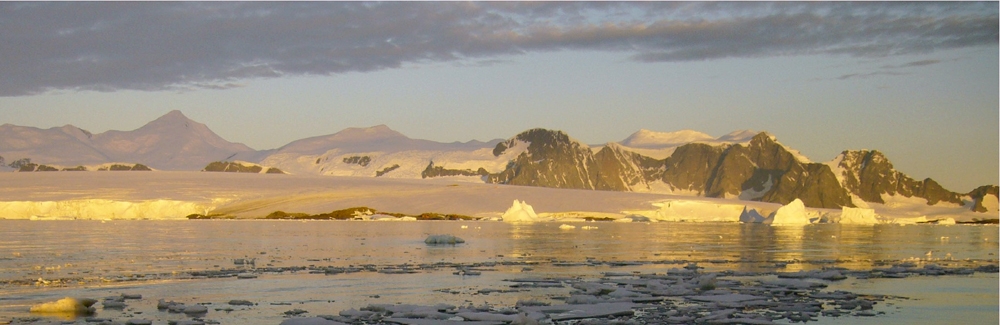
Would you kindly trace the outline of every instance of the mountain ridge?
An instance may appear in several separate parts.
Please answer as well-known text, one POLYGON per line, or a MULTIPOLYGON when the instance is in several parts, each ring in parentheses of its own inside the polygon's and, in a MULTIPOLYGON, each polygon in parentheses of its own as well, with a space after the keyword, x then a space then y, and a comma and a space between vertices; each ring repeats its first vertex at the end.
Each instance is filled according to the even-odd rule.
POLYGON ((456 177, 465 181, 578 189, 669 193, 770 202, 785 204, 799 198, 809 207, 830 208, 852 207, 866 203, 886 203, 884 198, 897 196, 922 198, 928 205, 943 204, 971 205, 974 210, 985 195, 997 195, 990 186, 980 187, 965 194, 949 191, 930 178, 918 181, 896 170, 885 156, 877 150, 846 150, 829 162, 815 163, 780 142, 771 133, 740 130, 715 138, 694 130, 660 132, 642 129, 621 141, 594 147, 578 141, 562 131, 539 128, 527 130, 505 140, 456 142, 446 143, 410 138, 382 124, 364 128, 347 128, 335 133, 296 140, 276 149, 258 150, 222 139, 205 125, 187 118, 182 112, 174 110, 132 131, 111 131, 95 134, 71 125, 43 129, 6 124, 0 125, 0 162, 30 157, 36 163, 69 166, 124 162, 148 165, 156 170, 202 170, 208 163, 239 160, 274 167, 290 173, 370 177, 413 178, 456 177))

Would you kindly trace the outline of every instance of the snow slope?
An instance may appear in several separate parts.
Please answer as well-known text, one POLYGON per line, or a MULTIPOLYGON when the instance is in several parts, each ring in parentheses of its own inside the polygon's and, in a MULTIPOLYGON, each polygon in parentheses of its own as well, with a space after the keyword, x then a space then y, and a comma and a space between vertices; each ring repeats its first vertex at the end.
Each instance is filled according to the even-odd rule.
MULTIPOLYGON (((428 212, 461 214, 497 220, 510 210, 515 200, 530 200, 531 206, 522 203, 516 213, 543 220, 567 222, 589 217, 619 219, 640 216, 653 221, 738 222, 744 209, 757 211, 758 215, 770 215, 783 206, 771 203, 642 193, 578 190, 456 182, 451 179, 420 180, 349 177, 328 177, 272 174, 181 172, 158 172, 100 173, 0 173, 0 219, 117 218, 142 219, 179 219, 193 213, 226 215, 243 218, 262 217, 278 210, 289 212, 320 213, 352 207, 366 206, 379 211, 418 214, 428 212)), ((961 207, 923 206, 925 210, 912 209, 923 214, 899 216, 901 223, 916 218, 923 220, 951 219, 965 221, 984 216, 961 207)), ((825 219, 836 220, 842 210, 797 208, 781 210, 793 220, 825 219)), ((897 222, 896 218, 875 207, 875 212, 881 223, 897 222)), ((870 212, 855 211, 865 214, 868 220, 870 212)))
POLYGON ((441 143, 428 140, 411 139, 383 125, 365 128, 349 128, 334 134, 297 140, 275 150, 260 160, 260 164, 277 167, 292 174, 310 174, 317 175, 375 177, 380 171, 387 178, 421 178, 421 172, 433 161, 435 165, 453 169, 475 169, 483 167, 492 172, 502 170, 508 160, 506 156, 496 157, 492 155, 492 149, 499 140, 489 142, 471 141, 463 143, 441 143), (363 158, 368 161, 364 163, 350 162, 355 156, 357 160, 363 158))

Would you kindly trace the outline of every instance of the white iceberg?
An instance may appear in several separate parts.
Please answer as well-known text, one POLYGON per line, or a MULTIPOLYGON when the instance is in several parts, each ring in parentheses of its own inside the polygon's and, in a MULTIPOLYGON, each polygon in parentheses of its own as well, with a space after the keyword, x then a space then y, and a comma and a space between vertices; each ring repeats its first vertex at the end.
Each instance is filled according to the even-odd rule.
POLYGON ((777 211, 767 218, 764 223, 767 223, 773 225, 804 225, 812 223, 807 213, 803 202, 799 199, 795 199, 795 200, 784 206, 777 209, 777 211))
POLYGON ((502 221, 509 222, 532 222, 539 221, 539 217, 534 211, 532 207, 526 203, 515 199, 512 205, 501 217, 502 221))
POLYGON ((838 223, 845 224, 862 224, 871 225, 880 223, 873 209, 859 208, 843 207, 838 223))

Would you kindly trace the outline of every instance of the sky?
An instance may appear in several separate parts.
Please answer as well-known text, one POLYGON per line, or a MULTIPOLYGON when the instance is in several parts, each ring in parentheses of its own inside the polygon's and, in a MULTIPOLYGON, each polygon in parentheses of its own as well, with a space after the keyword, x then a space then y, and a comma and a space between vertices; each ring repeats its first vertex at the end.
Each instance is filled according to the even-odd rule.
POLYGON ((735 2, 403 2, 244 2, 0 2, 0 123, 47 128, 71 124, 94 133, 134 129, 174 109, 206 125, 222 137, 260 150, 275 148, 301 138, 331 134, 346 128, 384 124, 410 137, 445 142, 507 138, 534 127, 562 130, 587 144, 617 143, 640 129, 666 132, 690 129, 717 136, 744 129, 770 132, 782 143, 821 163, 832 159, 843 150, 874 149, 884 152, 898 169, 916 179, 933 178, 952 191, 966 192, 980 185, 1000 183, 1000 60, 998 2, 735 2))

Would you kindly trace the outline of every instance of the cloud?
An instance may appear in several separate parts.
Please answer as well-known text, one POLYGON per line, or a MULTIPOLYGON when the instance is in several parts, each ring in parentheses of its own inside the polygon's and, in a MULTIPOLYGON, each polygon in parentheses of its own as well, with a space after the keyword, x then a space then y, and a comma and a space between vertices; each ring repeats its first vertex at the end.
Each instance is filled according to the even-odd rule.
POLYGON ((924 60, 914 61, 898 65, 887 65, 881 67, 884 69, 896 69, 907 68, 927 66, 937 64, 943 61, 936 59, 930 59, 924 60))
POLYGON ((907 73, 898 72, 894 71, 874 71, 876 72, 862 73, 857 73, 845 74, 838 77, 836 79, 840 80, 857 79, 861 79, 868 78, 876 76, 896 76, 907 75, 907 73))
MULTIPOLYGON (((536 52, 578 50, 623 52, 640 62, 662 62, 823 54, 882 57, 977 46, 995 46, 998 42, 998 3, 626 3, 620 2, 600 3, 526 2, 476 3, 342 2, 276 3, 182 2, 178 3, 66 2, 23 3, 1 2, 0 13, 0 96, 25 96, 53 90, 156 90, 233 87, 246 79, 375 71, 428 62, 450 62, 470 65, 494 63, 503 56, 536 52)), ((913 62, 914 66, 934 64, 930 62, 913 62)))

